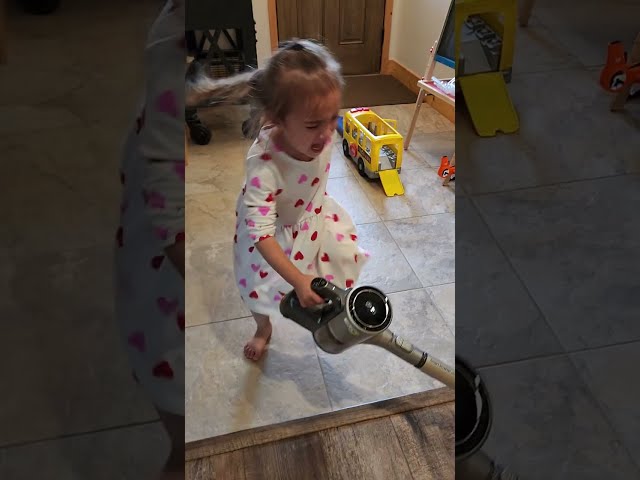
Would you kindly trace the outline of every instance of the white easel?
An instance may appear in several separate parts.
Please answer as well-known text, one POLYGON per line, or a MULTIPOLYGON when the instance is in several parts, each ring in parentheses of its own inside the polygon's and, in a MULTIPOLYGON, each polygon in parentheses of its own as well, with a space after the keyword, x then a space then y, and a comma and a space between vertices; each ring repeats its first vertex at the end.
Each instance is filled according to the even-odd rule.
MULTIPOLYGON (((437 51, 438 41, 436 41, 430 51, 427 67, 424 76, 418 80, 417 84, 420 89, 416 103, 414 113, 403 149, 408 150, 413 132, 416 124, 420 109, 424 100, 425 95, 431 94, 447 103, 455 108, 455 96, 447 94, 445 91, 441 90, 438 86, 432 79, 436 63, 435 57, 437 51)), ((450 163, 451 166, 455 166, 455 153, 454 151, 450 163)), ((447 185, 451 178, 451 172, 445 179, 443 184, 447 185)), ((443 82, 449 82, 451 78, 439 79, 443 82)))

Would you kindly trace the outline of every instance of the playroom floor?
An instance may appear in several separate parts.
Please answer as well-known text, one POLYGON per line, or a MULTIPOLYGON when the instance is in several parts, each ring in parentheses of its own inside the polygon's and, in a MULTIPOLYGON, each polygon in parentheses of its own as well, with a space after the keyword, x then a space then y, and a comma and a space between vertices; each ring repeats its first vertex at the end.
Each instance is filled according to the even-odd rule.
MULTIPOLYGON (((435 388, 443 385, 376 347, 359 346, 339 356, 332 356, 319 351, 308 332, 289 320, 276 317, 271 345, 264 359, 257 364, 243 358, 242 348, 255 329, 255 323, 239 297, 232 271, 232 241, 235 223, 234 206, 244 175, 244 156, 251 142, 242 138, 240 126, 247 113, 245 106, 211 108, 200 112, 200 117, 213 131, 213 141, 207 146, 191 145, 186 175, 187 268, 186 273, 187 312, 186 355, 186 442, 254 427, 273 424, 435 388)), ((405 152, 401 177, 405 187, 405 196, 386 198, 380 184, 362 179, 352 163, 343 157, 338 134, 332 146, 332 164, 328 190, 353 216, 363 246, 371 252, 372 257, 359 282, 376 286, 388 293, 395 310, 393 330, 452 364, 454 357, 455 241, 455 181, 445 187, 437 174, 441 156, 453 153, 455 137, 454 125, 435 110, 424 104, 409 151, 405 152)), ((415 106, 410 104, 375 107, 375 111, 385 118, 397 118, 399 131, 406 134, 415 106)))
POLYGON ((640 214, 640 100, 629 102, 625 112, 609 112, 610 96, 597 85, 609 41, 620 39, 628 51, 640 28, 640 3, 619 0, 607 3, 607 15, 603 17, 600 2, 537 0, 529 27, 517 29, 513 77, 508 89, 520 118, 520 132, 483 139, 476 136, 466 115, 458 113, 456 120, 457 169, 456 230, 456 272, 458 295, 456 305, 456 353, 468 358, 483 374, 493 398, 493 428, 483 449, 511 466, 525 478, 600 480, 639 478, 640 384, 628 381, 640 359, 640 276, 640 214))

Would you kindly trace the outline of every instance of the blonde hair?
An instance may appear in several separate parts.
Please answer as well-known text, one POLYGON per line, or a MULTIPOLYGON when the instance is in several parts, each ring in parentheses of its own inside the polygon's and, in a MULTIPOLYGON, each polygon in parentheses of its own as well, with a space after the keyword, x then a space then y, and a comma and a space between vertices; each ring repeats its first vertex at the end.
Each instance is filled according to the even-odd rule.
POLYGON ((280 45, 280 47, 262 68, 223 79, 213 79, 204 74, 202 69, 191 68, 187 75, 186 90, 186 106, 194 106, 206 100, 214 99, 220 103, 232 103, 247 99, 252 106, 250 116, 246 126, 248 135, 255 138, 266 118, 275 121, 282 121, 299 100, 309 101, 318 96, 324 96, 336 90, 342 91, 344 84, 340 65, 326 47, 314 41, 305 39, 294 39, 280 45))

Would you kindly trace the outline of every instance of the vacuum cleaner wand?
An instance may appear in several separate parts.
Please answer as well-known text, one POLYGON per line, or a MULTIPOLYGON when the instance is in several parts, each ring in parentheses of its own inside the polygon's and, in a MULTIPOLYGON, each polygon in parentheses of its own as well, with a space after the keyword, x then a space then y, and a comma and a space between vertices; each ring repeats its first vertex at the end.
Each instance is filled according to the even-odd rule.
POLYGON ((327 302, 319 307, 305 308, 301 306, 294 289, 284 296, 280 304, 280 311, 284 317, 292 320, 313 333, 314 339, 319 348, 328 353, 337 354, 358 344, 370 344, 383 348, 419 369, 426 374, 450 387, 455 389, 455 370, 445 363, 414 346, 408 341, 388 329, 392 319, 392 309, 388 297, 379 289, 369 286, 362 286, 344 290, 322 278, 312 280, 311 288, 327 302))
POLYGON ((449 387, 455 388, 455 372, 447 365, 440 360, 418 348, 405 339, 387 329, 379 334, 369 339, 365 343, 376 345, 383 348, 414 366, 429 376, 438 380, 449 387))

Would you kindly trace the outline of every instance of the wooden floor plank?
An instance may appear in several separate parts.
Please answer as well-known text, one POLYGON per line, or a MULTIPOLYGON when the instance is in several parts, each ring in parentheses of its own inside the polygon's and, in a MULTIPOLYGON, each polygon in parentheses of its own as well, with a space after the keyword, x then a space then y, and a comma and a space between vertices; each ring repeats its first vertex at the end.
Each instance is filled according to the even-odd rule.
POLYGON ((453 389, 445 387, 438 389, 365 405, 319 415, 309 418, 296 420, 276 425, 267 426, 187 443, 186 448, 186 460, 190 461, 244 448, 302 435, 327 429, 410 411, 454 401, 455 394, 453 389))
POLYGON ((185 474, 187 480, 247 480, 245 473, 245 467, 244 452, 241 450, 233 452, 225 453, 188 462, 185 465, 185 474))
POLYGON ((404 480, 411 479, 411 473, 389 418, 382 418, 322 431, 315 434, 321 438, 325 452, 327 476, 327 480, 362 479, 373 480, 404 480))
POLYGON ((246 480, 326 480, 330 478, 326 470, 327 461, 323 450, 321 438, 315 433, 303 436, 297 437, 243 449, 244 453, 246 480))
POLYGON ((453 479, 455 475, 455 450, 453 405, 443 405, 401 414, 390 417, 396 432, 414 480, 430 480, 453 479))

